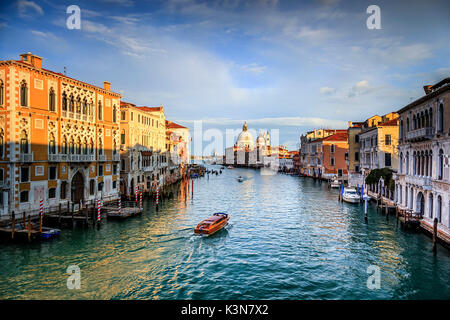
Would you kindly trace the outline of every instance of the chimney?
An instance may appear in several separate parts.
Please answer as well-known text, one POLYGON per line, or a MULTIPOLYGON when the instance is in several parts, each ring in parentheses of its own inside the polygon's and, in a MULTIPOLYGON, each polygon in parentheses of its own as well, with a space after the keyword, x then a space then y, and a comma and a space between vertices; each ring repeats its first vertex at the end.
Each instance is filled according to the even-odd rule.
POLYGON ((425 92, 425 94, 429 94, 432 90, 431 91, 432 85, 427 85, 423 87, 425 92))
POLYGON ((28 52, 28 53, 20 55, 21 59, 21 61, 29 64, 33 66, 38 69, 41 69, 42 67, 42 58, 36 55, 34 55, 30 52, 28 52))
POLYGON ((107 81, 104 81, 104 89, 107 91, 111 91, 111 83, 107 81))
POLYGON ((348 121, 348 127, 350 128, 352 124, 352 122, 350 121, 348 121))

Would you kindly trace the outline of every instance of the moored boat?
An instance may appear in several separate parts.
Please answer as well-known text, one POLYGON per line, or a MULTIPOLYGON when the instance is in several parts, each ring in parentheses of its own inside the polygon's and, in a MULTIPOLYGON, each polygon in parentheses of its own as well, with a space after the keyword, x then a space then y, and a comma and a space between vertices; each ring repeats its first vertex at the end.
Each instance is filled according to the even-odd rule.
POLYGON ((241 176, 240 176, 237 178, 238 182, 241 182, 245 179, 241 176))
POLYGON ((340 185, 338 180, 335 180, 331 182, 331 185, 330 183, 331 188, 339 188, 339 184, 340 185))
POLYGON ((360 201, 360 196, 354 188, 344 188, 343 197, 343 201, 350 203, 359 203, 360 201))
POLYGON ((213 215, 206 219, 202 221, 195 227, 194 232, 195 234, 202 235, 211 235, 215 233, 220 230, 227 225, 230 218, 229 214, 225 213, 214 213, 213 215))

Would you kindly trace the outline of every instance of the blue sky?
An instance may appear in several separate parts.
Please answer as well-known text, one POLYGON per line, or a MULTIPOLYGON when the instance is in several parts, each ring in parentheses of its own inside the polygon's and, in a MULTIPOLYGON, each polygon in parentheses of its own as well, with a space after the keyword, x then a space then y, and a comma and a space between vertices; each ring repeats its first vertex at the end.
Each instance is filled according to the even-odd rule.
POLYGON ((434 83, 450 75, 450 1, 349 1, 327 0, 295 1, 271 0, 247 1, 233 0, 211 1, 179 0, 157 1, 115 0, 79 1, 34 1, 20 0, 0 3, 0 56, 2 60, 17 59, 19 54, 30 51, 44 58, 44 67, 61 73, 65 65, 69 76, 101 86, 104 80, 111 81, 113 90, 123 94, 123 100, 140 105, 164 105, 167 118, 192 128, 194 120, 204 119, 203 128, 240 128, 245 119, 252 129, 280 129, 280 143, 294 149, 301 133, 314 127, 345 128, 348 121, 361 121, 375 114, 382 114, 397 110, 422 94, 424 85, 434 83), (66 29, 66 8, 73 3, 81 7, 81 30, 66 29), (366 28, 367 6, 377 4, 381 10, 381 30, 370 30, 366 28))

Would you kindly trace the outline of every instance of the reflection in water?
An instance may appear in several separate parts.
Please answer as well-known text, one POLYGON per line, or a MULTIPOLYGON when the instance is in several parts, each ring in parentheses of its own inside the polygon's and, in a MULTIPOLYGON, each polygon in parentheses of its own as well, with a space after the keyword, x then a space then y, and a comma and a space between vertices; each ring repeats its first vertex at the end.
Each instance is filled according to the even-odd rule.
POLYGON ((157 212, 152 200, 144 204, 145 211, 142 216, 123 221, 109 221, 103 225, 101 230, 76 228, 64 230, 59 240, 40 243, 3 245, 0 254, 0 298, 15 299, 342 299, 397 299, 450 298, 450 253, 439 246, 437 257, 432 256, 430 239, 424 235, 400 230, 393 217, 388 221, 373 208, 369 208, 369 221, 365 224, 362 206, 337 202, 337 190, 328 190, 325 183, 284 175, 263 176, 257 171, 245 169, 224 170, 222 175, 194 180, 194 195, 192 199, 191 181, 181 184, 175 198, 161 203, 157 212), (227 210, 231 215, 230 223, 226 228, 209 237, 194 236, 193 229, 196 224, 213 213, 227 210), (68 290, 66 268, 74 263, 81 268, 81 290, 68 290), (372 264, 381 267, 381 290, 367 290, 367 267, 372 264), (240 175, 246 179, 240 183, 235 178, 240 175))

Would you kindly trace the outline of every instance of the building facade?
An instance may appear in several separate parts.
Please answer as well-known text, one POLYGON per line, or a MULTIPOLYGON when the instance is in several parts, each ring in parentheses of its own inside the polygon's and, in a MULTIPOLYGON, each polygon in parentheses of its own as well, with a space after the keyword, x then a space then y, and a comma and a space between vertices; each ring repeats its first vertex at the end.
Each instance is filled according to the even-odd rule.
POLYGON ((118 184, 119 144, 119 130, 120 94, 112 92, 109 82, 104 82, 104 88, 98 87, 43 68, 42 58, 30 53, 20 55, 20 60, 0 61, 0 139, 1 143, 0 166, 1 190, 0 213, 6 215, 13 212, 17 213, 38 211, 40 199, 44 199, 44 207, 51 207, 83 204, 96 199, 110 200, 117 198, 119 188, 118 184))
POLYGON ((403 210, 410 210, 423 216, 422 223, 432 226, 434 218, 438 220, 438 231, 450 237, 450 120, 450 78, 447 78, 432 86, 424 86, 425 95, 398 111, 399 115, 399 168, 396 178, 395 200, 399 208, 403 210))

